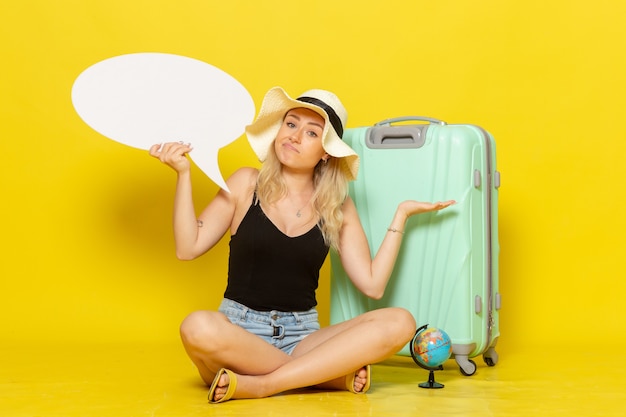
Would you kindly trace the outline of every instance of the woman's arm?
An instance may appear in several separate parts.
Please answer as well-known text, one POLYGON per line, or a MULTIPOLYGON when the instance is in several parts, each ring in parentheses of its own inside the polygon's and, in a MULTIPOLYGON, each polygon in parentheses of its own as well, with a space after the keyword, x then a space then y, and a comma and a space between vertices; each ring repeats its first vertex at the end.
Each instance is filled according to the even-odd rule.
POLYGON ((207 206, 198 218, 196 216, 192 192, 192 186, 189 161, 185 155, 193 149, 188 145, 177 143, 167 143, 161 146, 157 144, 150 149, 150 154, 176 171, 177 175, 176 190, 174 202, 173 223, 175 244, 177 257, 182 260, 189 260, 194 259, 211 249, 223 236, 231 225, 237 206, 237 198, 241 194, 244 184, 250 184, 250 170, 242 170, 235 173, 226 181, 231 193, 221 190, 207 206))
POLYGON ((371 257, 369 245, 355 206, 352 200, 348 198, 343 207, 344 221, 340 236, 340 256, 344 269, 356 287, 367 296, 378 300, 383 296, 386 286, 394 267, 401 244, 406 221, 412 215, 440 210, 456 203, 452 201, 432 203, 419 202, 410 200, 400 203, 395 213, 384 238, 374 257, 371 257))

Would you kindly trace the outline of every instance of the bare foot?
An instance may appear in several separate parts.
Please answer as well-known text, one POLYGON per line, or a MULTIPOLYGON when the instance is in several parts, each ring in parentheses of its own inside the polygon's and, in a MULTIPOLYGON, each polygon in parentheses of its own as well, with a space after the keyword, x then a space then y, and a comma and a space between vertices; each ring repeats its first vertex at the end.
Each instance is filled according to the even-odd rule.
POLYGON ((367 380, 367 372, 366 367, 362 367, 355 373, 354 386, 354 391, 357 392, 361 392, 368 381, 367 380))
POLYGON ((230 381, 230 379, 227 373, 223 373, 220 377, 212 399, 210 400, 217 401, 218 401, 223 398, 227 391, 230 381))
POLYGON ((209 401, 212 402, 226 401, 231 399, 252 398, 260 398, 265 396, 272 395, 267 390, 263 391, 262 386, 258 380, 261 376, 255 376, 241 375, 237 374, 232 371, 224 369, 217 380, 216 384, 211 386, 209 393, 209 401))

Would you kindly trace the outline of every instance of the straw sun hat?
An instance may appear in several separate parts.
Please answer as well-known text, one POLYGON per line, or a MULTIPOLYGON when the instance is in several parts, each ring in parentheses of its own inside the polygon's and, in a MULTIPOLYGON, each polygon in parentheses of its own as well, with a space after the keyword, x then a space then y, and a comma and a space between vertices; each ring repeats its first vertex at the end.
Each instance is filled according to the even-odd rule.
POLYGON ((355 151, 351 148, 341 139, 347 118, 347 113, 341 102, 333 93, 323 90, 316 89, 307 91, 295 99, 290 98, 282 88, 274 87, 268 91, 264 98, 259 114, 254 122, 246 127, 247 138, 260 161, 265 161, 270 145, 271 146, 283 122, 284 117, 289 110, 296 108, 306 108, 314 111, 325 119, 325 124, 322 136, 322 144, 325 152, 334 157, 341 159, 341 166, 349 180, 356 179, 359 163, 359 158, 355 151))

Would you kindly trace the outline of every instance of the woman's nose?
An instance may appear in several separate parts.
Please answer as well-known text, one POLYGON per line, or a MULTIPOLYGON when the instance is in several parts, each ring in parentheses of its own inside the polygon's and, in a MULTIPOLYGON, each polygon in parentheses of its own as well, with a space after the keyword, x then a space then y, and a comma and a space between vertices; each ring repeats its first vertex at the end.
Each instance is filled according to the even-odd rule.
POLYGON ((301 141, 301 131, 298 130, 294 132, 293 131, 289 138, 291 142, 300 143, 301 141))

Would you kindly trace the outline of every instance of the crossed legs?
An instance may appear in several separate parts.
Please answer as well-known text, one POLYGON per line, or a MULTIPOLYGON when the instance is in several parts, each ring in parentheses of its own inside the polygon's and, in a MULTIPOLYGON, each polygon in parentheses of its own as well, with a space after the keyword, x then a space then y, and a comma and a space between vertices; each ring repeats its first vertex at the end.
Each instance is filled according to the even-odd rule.
MULTIPOLYGON (((307 336, 294 350, 291 356, 272 346, 256 336, 233 324, 221 313, 205 311, 195 312, 188 316, 181 326, 181 335, 186 351, 198 369, 201 376, 207 384, 211 383, 219 369, 226 368, 237 374, 237 387, 233 398, 260 398, 296 388, 315 386, 326 389, 345 389, 345 375, 356 375, 354 385, 356 391, 361 390, 366 382, 365 365, 378 362, 396 353, 412 338, 416 327, 413 317, 406 310, 398 308, 387 308, 368 312, 351 320, 321 329, 307 336)), ((229 382, 229 375, 223 374, 215 391, 216 400, 225 393, 229 382)))

